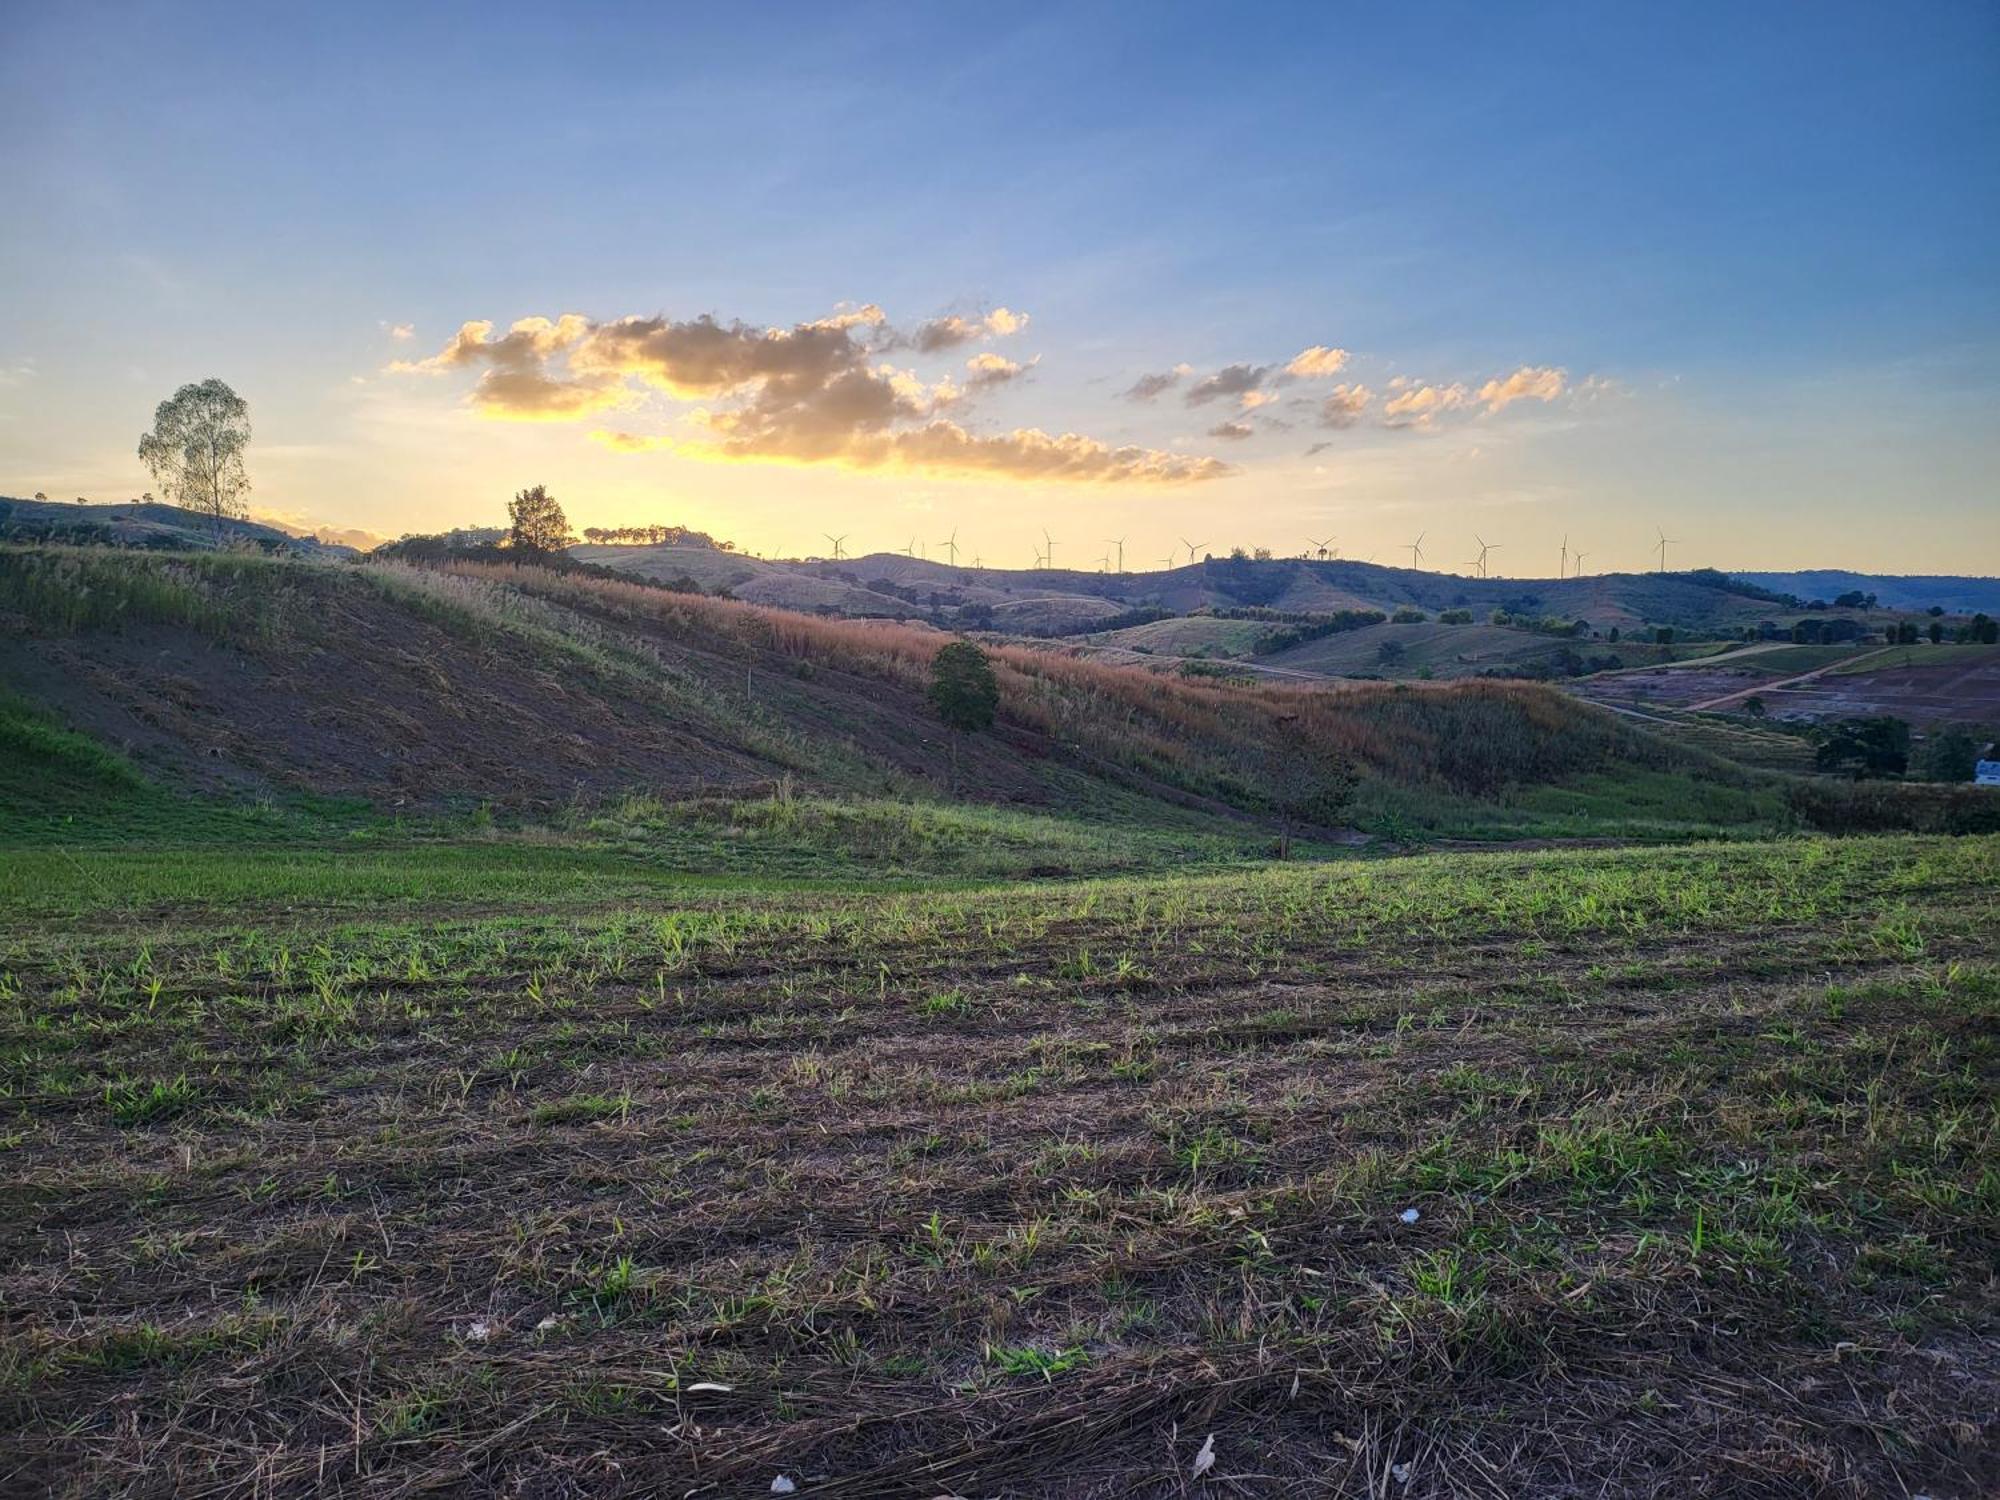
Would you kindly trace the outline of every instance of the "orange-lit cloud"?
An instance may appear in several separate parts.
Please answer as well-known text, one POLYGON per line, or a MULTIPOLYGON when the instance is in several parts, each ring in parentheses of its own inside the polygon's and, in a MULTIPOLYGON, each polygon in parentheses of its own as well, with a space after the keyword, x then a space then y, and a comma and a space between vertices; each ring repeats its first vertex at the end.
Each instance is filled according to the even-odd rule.
POLYGON ((1331 428, 1346 428, 1360 422, 1374 395, 1365 385, 1343 383, 1334 387, 1319 405, 1318 416, 1320 425, 1331 428))
POLYGON ((1490 412, 1499 412, 1516 400, 1531 399, 1546 403, 1555 401, 1564 394, 1566 387, 1565 371, 1556 368, 1523 366, 1504 378, 1489 380, 1479 389, 1478 396, 1490 412))
POLYGON ((789 328, 766 328, 704 316, 686 320, 635 316, 597 324, 578 315, 522 319, 497 338, 491 322, 468 322, 441 351, 425 360, 392 364, 391 370, 429 374, 484 366, 470 401, 484 415, 511 419, 570 420, 633 403, 649 392, 705 404, 687 416, 700 435, 689 439, 606 429, 595 436, 619 452, 658 449, 719 461, 832 465, 859 470, 894 469, 937 475, 1166 484, 1208 480, 1228 471, 1221 461, 1029 429, 979 435, 942 414, 1024 374, 1032 367, 983 350, 967 360, 963 387, 879 360, 884 350, 937 350, 1019 330, 1027 319, 1002 307, 980 319, 935 319, 907 337, 889 326, 881 310, 871 304, 789 328))
POLYGON ((1473 397, 1463 384, 1439 385, 1415 381, 1405 377, 1397 377, 1390 382, 1390 389, 1396 393, 1383 405, 1384 420, 1393 426, 1429 427, 1440 415, 1466 407, 1473 397))
POLYGON ((1018 332, 1027 326, 1029 317, 1001 307, 981 318, 968 318, 958 315, 948 315, 922 323, 909 337, 909 344, 920 353, 938 353, 989 337, 1004 337, 1018 332))
POLYGON ((1301 379, 1330 377, 1340 372, 1347 364, 1349 357, 1347 350, 1316 345, 1301 351, 1285 367, 1288 374, 1301 379))
MULTIPOLYGON (((1199 380, 1185 394, 1184 401, 1191 407, 1222 399, 1234 399, 1245 413, 1276 400, 1278 389, 1300 381, 1330 378, 1344 368, 1350 359, 1346 350, 1316 344, 1303 349, 1282 365, 1241 363, 1226 366, 1199 380)), ((1128 394, 1147 400, 1176 382, 1165 376, 1143 376, 1128 394)), ((1174 372, 1176 376, 1192 372, 1184 364, 1174 372)))
POLYGON ((540 317, 521 318, 500 338, 494 338, 494 323, 484 320, 466 322, 440 352, 420 361, 397 361, 388 366, 391 372, 439 375, 461 368, 486 366, 469 399, 486 416, 519 421, 566 421, 627 404, 632 396, 614 372, 585 368, 568 379, 549 374, 549 361, 561 353, 577 350, 591 334, 590 321, 577 314, 566 314, 555 321, 540 317))
POLYGON ((714 442, 605 430, 592 433, 597 440, 620 452, 671 451, 685 456, 724 461, 811 464, 831 461, 853 470, 892 470, 948 477, 988 476, 1021 480, 1103 483, 1180 484, 1220 478, 1232 469, 1213 457, 1189 457, 1136 446, 1113 447, 1077 434, 1052 435, 1031 427, 993 436, 976 435, 955 422, 938 418, 917 429, 854 435, 835 453, 808 446, 790 451, 766 432, 748 437, 727 433, 714 442))
POLYGON ((1014 381, 1025 375, 1034 362, 1024 365, 990 351, 983 351, 967 359, 967 387, 974 390, 991 389, 1014 381))
POLYGON ((391 539, 361 528, 341 528, 329 526, 295 513, 267 511, 252 507, 249 513, 250 521, 269 526, 294 536, 312 538, 324 544, 350 546, 362 551, 372 550, 391 539))

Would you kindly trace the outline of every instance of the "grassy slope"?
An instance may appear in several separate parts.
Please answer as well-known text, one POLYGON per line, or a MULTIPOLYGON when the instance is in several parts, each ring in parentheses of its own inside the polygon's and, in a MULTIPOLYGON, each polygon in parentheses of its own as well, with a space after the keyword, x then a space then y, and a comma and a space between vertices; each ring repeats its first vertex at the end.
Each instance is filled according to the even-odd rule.
MULTIPOLYGON (((1768 831, 1795 822, 1796 789, 1535 685, 1495 682, 1310 686, 1183 681, 1022 646, 993 652, 1002 692, 999 726, 963 741, 954 789, 950 753, 925 697, 938 631, 812 617, 523 567, 346 568, 254 558, 0 549, 0 614, 22 626, 0 664, 105 740, 133 739, 146 763, 198 784, 246 788, 287 805, 309 795, 357 797, 410 816, 493 802, 540 819, 640 790, 671 798, 756 798, 789 778, 811 793, 912 802, 957 799, 1033 807, 1117 826, 1272 832, 1281 818, 1322 837, 1344 822, 1396 835, 1674 837, 1703 830, 1768 831)), ((1865 827, 1978 828, 1986 811, 1893 792, 1871 807, 1865 827), (1898 799, 1926 803, 1906 817, 1898 799)), ((1806 809, 1815 826, 1840 826, 1842 794, 1824 793, 1806 809)))
MULTIPOLYGON (((519 568, 345 569, 236 558, 0 551, 0 602, 46 638, 35 654, 70 653, 52 688, 71 693, 112 732, 143 730, 170 764, 195 774, 210 768, 203 747, 264 783, 431 802, 450 796, 553 802, 659 785, 682 796, 707 784, 744 791, 788 774, 844 795, 934 796, 948 757, 923 696, 937 632, 831 621, 519 568), (153 642, 161 629, 182 631, 164 675, 153 642)), ((1546 689, 1490 683, 1438 690, 1367 686, 1339 693, 1177 682, 1034 650, 1001 649, 1002 728, 966 742, 960 786, 970 795, 1145 822, 1183 817, 1183 806, 1269 818, 1282 806, 1316 807, 1344 764, 1424 813, 1397 813, 1397 828, 1467 827, 1522 788, 1627 774, 1694 778, 1734 792, 1734 820, 1769 827, 1777 811, 1771 795, 1720 763, 1674 750, 1546 689)), ((1605 805, 1593 792, 1578 795, 1576 811, 1605 805)))
POLYGON ((1082 638, 1091 644, 1175 656, 1245 657, 1250 654, 1256 641, 1275 627, 1267 623, 1253 620, 1236 620, 1202 616, 1180 616, 1114 631, 1098 633, 1082 638))
POLYGON ((518 885, 511 853, 391 912, 260 907, 190 890, 164 909, 143 885, 80 892, 62 925, 0 899, 0 1056, 11 1101, 0 1190, 0 1399, 10 1488, 53 1494, 223 1493, 766 1493, 779 1473, 818 1495, 1179 1494, 1201 1442, 1259 1491, 1374 1493, 1403 1465, 1411 1494, 1980 1493, 1994 1443, 1998 967, 1990 907, 2000 841, 1895 839, 1673 850, 1469 856, 1024 890, 866 896, 643 892, 607 911, 602 888, 518 885))

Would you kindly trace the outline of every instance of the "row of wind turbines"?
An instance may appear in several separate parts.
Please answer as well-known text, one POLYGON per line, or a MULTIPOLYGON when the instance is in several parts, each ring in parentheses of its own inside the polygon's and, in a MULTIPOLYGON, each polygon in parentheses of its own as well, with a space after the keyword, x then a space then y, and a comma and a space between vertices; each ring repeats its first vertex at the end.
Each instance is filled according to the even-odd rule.
MULTIPOLYGON (((1582 577, 1586 551, 1570 549, 1566 533, 1560 545, 1559 578, 1582 577)), ((1125 573, 1125 537, 1103 540, 1107 552, 1098 559, 1099 571, 1125 573)), ((1321 539, 1306 537, 1308 549, 1299 556, 1310 560, 1325 561, 1338 559, 1337 535, 1321 539)), ((1503 543, 1487 543, 1478 533, 1473 534, 1479 552, 1466 566, 1473 568, 1477 578, 1489 578, 1489 554, 1503 548, 1503 543)), ((1057 540, 1044 528, 1042 546, 1034 551, 1034 568, 1052 569, 1057 540)), ((1680 543, 1657 528, 1658 572, 1666 572, 1667 548, 1680 543)), ((841 561, 849 556, 844 549, 849 534, 821 533, 832 546, 832 560, 841 561)), ((1426 529, 1408 546, 1412 570, 1421 570, 1426 529)), ((936 545, 947 554, 950 566, 958 566, 957 527, 948 537, 936 545)), ((1211 543, 1193 541, 1183 536, 1177 539, 1186 550, 1186 565, 1193 566, 1197 553, 1211 543)), ((914 534, 902 550, 904 556, 914 558, 925 556, 914 534)), ((1163 568, 1175 568, 1178 553, 1171 553, 1159 560, 1163 568)), ((970 566, 983 568, 983 557, 976 553, 970 566)), ((1373 554, 1362 561, 1373 562, 1373 554)))

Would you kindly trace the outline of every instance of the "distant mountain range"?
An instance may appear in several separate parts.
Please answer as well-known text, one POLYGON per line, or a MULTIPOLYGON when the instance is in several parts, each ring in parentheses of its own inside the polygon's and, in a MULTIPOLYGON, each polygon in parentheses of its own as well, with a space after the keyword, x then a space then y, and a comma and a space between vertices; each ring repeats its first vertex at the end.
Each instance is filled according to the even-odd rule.
MULTIPOLYGON (((1770 593, 1828 600, 1854 587, 1918 580, 1868 580, 1859 575, 1726 575, 1712 571, 1593 575, 1570 579, 1476 578, 1346 560, 1209 558, 1182 566, 1145 572, 982 568, 885 553, 836 560, 774 561, 709 548, 587 545, 570 549, 574 558, 659 581, 687 583, 756 603, 810 612, 866 616, 924 615, 1029 635, 1071 635, 1103 627, 1138 610, 1157 609, 1181 616, 1197 610, 1260 609, 1307 616, 1359 609, 1467 610, 1481 622, 1498 609, 1518 616, 1586 619, 1598 630, 1656 624, 1697 631, 1731 630, 1798 614, 1770 593), (1799 580, 1855 578, 1835 588, 1799 580), (1762 577, 1794 581, 1762 586, 1762 577)), ((1955 586, 1959 614, 2000 605, 2000 581, 1964 578, 1932 581, 1955 586)), ((1882 609, 1927 609, 1935 596, 1925 592, 1915 604, 1895 604, 1878 588, 1882 609)))
POLYGON ((1874 594, 1881 608, 1916 611, 1938 607, 1953 615, 1980 612, 2000 615, 2000 578, 1953 575, 1877 575, 1834 569, 1820 569, 1789 572, 1735 572, 1732 576, 1778 592, 1794 594, 1804 599, 1830 600, 1854 590, 1874 594))

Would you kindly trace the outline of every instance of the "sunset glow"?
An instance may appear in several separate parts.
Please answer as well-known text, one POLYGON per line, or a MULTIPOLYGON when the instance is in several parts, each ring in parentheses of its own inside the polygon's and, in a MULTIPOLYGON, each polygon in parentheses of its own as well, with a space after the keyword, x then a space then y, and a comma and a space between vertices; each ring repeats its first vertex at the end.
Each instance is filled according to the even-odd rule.
POLYGON ((300 22, 280 82, 247 29, 212 47, 140 10, 107 38, 59 11, 8 22, 5 159, 16 198, 0 259, 12 291, 0 330, 0 493, 126 498, 147 487, 132 444, 154 402, 180 380, 225 375, 256 413, 255 503, 264 515, 377 535, 492 521, 522 483, 547 483, 581 524, 682 521, 777 556, 807 553, 834 520, 866 551, 958 524, 994 554, 1027 558, 1044 523, 1149 539, 1148 556, 1188 529, 1285 552, 1337 531, 1343 556, 1388 558, 1407 532, 1506 531, 1508 570, 1547 571, 1563 535, 1588 536, 1604 568, 1640 567, 1661 518, 1689 536, 1689 561, 1739 567, 1845 563, 1911 571, 1998 567, 1993 177, 1992 16, 1949 6, 1906 16, 1844 6, 1815 12, 1809 49, 1779 20, 1717 10, 1708 27, 1656 17, 1593 29, 1472 9, 1357 35, 1312 7, 1217 32, 1196 12, 1169 13, 1135 34, 1112 12, 1033 12, 974 39, 944 16, 910 17, 865 50, 835 18, 793 12, 752 38, 635 8, 557 27, 518 14, 497 23, 444 79, 418 61, 442 20, 382 9, 300 22), (556 111, 498 108, 477 80, 528 61, 556 111), (603 56, 666 59, 609 90, 596 86, 603 56), (366 67, 366 108, 321 109, 336 80, 366 67), (961 117, 968 98, 1017 101, 984 121, 961 117), (757 55, 754 79, 719 62, 757 55), (1110 84, 1087 59, 1119 56, 1110 84))

